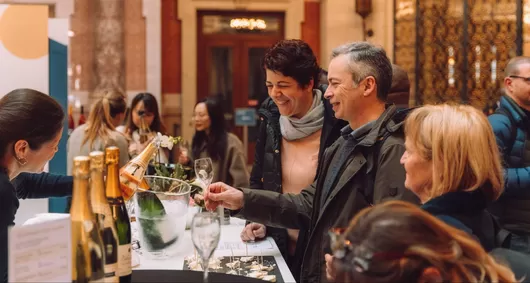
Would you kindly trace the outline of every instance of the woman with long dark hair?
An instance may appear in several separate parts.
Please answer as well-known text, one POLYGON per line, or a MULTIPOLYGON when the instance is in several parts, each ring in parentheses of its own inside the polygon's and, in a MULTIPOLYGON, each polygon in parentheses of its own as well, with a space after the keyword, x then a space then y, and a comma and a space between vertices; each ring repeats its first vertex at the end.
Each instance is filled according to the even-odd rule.
MULTIPOLYGON (((127 120, 125 133, 130 138, 129 153, 131 157, 138 155, 143 150, 154 135, 158 132, 164 135, 168 134, 165 126, 162 122, 156 98, 150 93, 139 93, 133 98, 127 120), (147 130, 147 136, 144 136, 147 130)), ((158 161, 162 163, 171 163, 171 157, 170 152, 166 149, 162 149, 158 157, 158 161)))
MULTIPOLYGON (((204 158, 208 157, 212 159, 214 170, 214 177, 213 182, 221 181, 236 187, 244 187, 249 185, 249 174, 246 165, 242 142, 233 134, 227 132, 226 128, 223 108, 220 100, 215 97, 209 97, 196 104, 193 119, 196 131, 193 137, 192 144, 192 159, 204 158)), ((192 162, 189 158, 183 157, 183 161, 192 162)))

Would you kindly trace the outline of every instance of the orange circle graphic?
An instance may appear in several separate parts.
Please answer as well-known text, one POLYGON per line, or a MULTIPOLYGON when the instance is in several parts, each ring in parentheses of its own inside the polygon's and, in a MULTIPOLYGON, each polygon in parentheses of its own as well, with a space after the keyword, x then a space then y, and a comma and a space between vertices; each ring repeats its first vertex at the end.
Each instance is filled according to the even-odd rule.
POLYGON ((0 38, 3 45, 9 52, 18 57, 24 59, 36 59, 48 54, 48 7, 43 5, 10 5, 0 17, 0 38))

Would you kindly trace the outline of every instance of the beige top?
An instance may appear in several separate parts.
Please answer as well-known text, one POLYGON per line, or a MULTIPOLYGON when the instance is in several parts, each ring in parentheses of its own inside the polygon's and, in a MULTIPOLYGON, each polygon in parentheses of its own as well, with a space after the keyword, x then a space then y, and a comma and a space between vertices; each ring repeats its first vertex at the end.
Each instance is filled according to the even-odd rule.
MULTIPOLYGON (((231 133, 228 133, 226 155, 225 160, 220 161, 212 161, 213 165, 214 175, 212 183, 219 182, 223 182, 234 187, 242 187, 247 188, 249 185, 249 173, 247 169, 247 163, 242 143, 237 136, 231 133)), ((204 149, 198 158, 205 158, 209 157, 206 149, 204 149)))
POLYGON ((119 164, 120 168, 124 165, 129 161, 128 146, 128 142, 126 137, 121 133, 117 131, 111 131, 109 139, 107 144, 103 144, 103 141, 98 138, 94 142, 92 148, 89 148, 89 144, 88 142, 81 146, 83 140, 85 135, 86 124, 85 124, 78 127, 70 134, 67 145, 67 174, 71 176, 73 163, 73 158, 77 156, 88 156, 91 151, 96 150, 104 151, 105 147, 110 146, 117 146, 120 151, 120 157, 119 164))
MULTIPOLYGON (((281 157, 282 171, 282 192, 285 193, 299 194, 302 190, 312 184, 316 175, 318 163, 318 159, 320 144, 321 130, 320 130, 304 138, 292 141, 282 139, 281 157)), ((298 236, 298 230, 291 229, 287 229, 290 239, 289 248, 289 252, 292 256, 296 247, 296 243, 298 236)))

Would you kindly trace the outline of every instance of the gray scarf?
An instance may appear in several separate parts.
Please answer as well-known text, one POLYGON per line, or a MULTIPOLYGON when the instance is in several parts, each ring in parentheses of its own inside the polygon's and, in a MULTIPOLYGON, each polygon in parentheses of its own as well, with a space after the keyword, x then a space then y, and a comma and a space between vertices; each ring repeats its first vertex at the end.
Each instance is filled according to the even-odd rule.
POLYGON ((289 141, 295 140, 299 139, 304 138, 314 133, 319 130, 323 127, 324 119, 324 105, 322 99, 322 92, 317 89, 313 89, 313 103, 311 107, 307 113, 300 119, 292 117, 285 116, 281 115, 279 120, 280 122, 281 133, 284 138, 289 141))

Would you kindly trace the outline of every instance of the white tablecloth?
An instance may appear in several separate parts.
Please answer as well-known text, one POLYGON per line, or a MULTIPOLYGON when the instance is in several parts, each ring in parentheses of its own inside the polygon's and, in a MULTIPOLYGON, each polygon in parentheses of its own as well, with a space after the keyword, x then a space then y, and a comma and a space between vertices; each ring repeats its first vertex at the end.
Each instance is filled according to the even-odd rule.
MULTIPOLYGON (((275 260, 283 278, 284 282, 296 282, 290 271, 278 248, 273 239, 269 237, 259 242, 247 244, 240 240, 240 234, 245 224, 245 220, 234 218, 230 218, 230 225, 222 225, 220 241, 218 247, 213 256, 274 256, 275 260)), ((178 240, 179 250, 177 255, 171 258, 162 260, 154 260, 142 255, 138 255, 139 265, 134 267, 134 269, 147 270, 182 270, 184 266, 184 261, 185 257, 190 256, 194 254, 194 248, 192 243, 190 230, 186 230, 183 238, 178 240)))
MULTIPOLYGON (((229 225, 221 225, 221 234, 219 244, 213 256, 274 256, 276 262, 284 281, 290 283, 295 281, 274 240, 269 237, 261 241, 254 243, 244 243, 240 238, 240 234, 245 224, 245 220, 231 217, 229 225)), ((161 260, 155 260, 139 254, 135 251, 133 255, 133 269, 146 270, 182 270, 184 266, 184 261, 185 257, 194 255, 194 247, 191 238, 191 234, 190 230, 186 230, 184 236, 178 242, 178 253, 174 256, 170 258, 161 260)), ((62 215, 60 214, 47 213, 38 214, 33 218, 26 221, 25 225, 30 225, 35 223, 39 223, 54 219, 62 215)))

